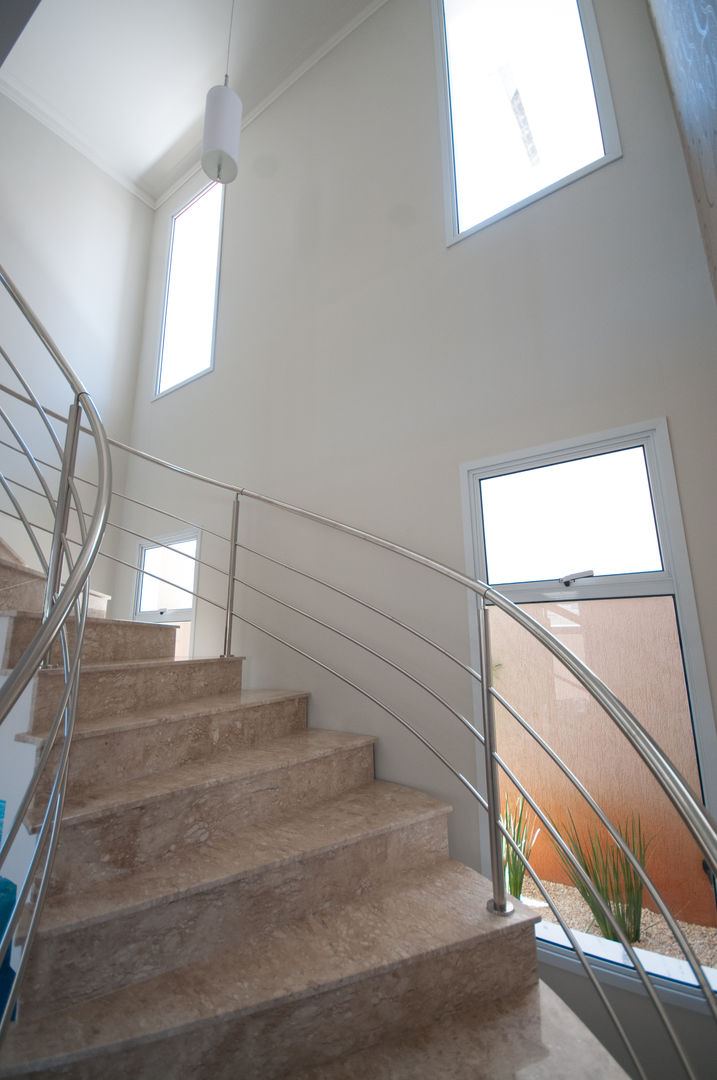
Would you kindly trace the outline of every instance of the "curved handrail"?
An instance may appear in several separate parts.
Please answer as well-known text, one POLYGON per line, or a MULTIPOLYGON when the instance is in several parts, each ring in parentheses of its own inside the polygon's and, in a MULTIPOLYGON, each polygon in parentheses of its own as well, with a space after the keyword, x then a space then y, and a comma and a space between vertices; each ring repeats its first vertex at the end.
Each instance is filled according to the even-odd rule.
MULTIPOLYGON (((61 725, 64 724, 64 744, 48 797, 35 848, 7 925, 0 930, 0 956, 4 955, 17 929, 29 891, 35 886, 34 908, 28 925, 17 970, 0 1019, 0 1037, 4 1035, 12 1013, 48 884, 59 832, 67 780, 67 765, 72 739, 77 698, 81 650, 89 596, 89 574, 97 556, 108 517, 112 488, 112 475, 109 442, 96 407, 86 389, 6 271, 0 265, 0 282, 36 338, 41 342, 68 385, 73 397, 68 424, 68 436, 63 450, 45 411, 4 349, 2 355, 26 392, 48 431, 62 462, 58 494, 55 500, 30 449, 8 417, 2 416, 38 478, 55 520, 49 559, 39 558, 47 575, 44 611, 40 627, 0 690, 0 724, 4 721, 42 665, 58 636, 61 641, 65 686, 46 745, 0 851, 0 866, 7 855, 38 787, 44 767, 61 725), (95 449, 97 476, 95 504, 90 514, 84 513, 73 479, 75 456, 82 412, 86 418, 95 449), (79 518, 81 539, 80 550, 73 560, 66 541, 67 522, 72 500, 79 518), (76 622, 75 646, 70 657, 65 624, 74 611, 76 622), (63 562, 70 571, 62 585, 63 562)), ((17 510, 37 552, 41 554, 31 525, 3 478, 3 486, 17 510)))

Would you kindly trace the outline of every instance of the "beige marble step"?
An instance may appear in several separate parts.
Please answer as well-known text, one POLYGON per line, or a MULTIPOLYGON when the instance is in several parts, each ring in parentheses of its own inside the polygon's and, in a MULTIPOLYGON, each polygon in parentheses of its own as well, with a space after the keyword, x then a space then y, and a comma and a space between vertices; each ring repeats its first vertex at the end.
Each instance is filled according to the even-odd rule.
POLYGON ((273 821, 300 806, 307 806, 373 780, 373 738, 349 733, 315 730, 298 732, 255 747, 232 751, 212 760, 193 763, 120 784, 78 804, 68 795, 52 876, 52 886, 58 893, 72 888, 73 880, 88 884, 120 877, 133 870, 147 866, 183 848, 228 837, 251 823, 273 821))
MULTIPOLYGON (((46 583, 45 574, 19 563, 14 558, 0 557, 0 611, 21 611, 40 612, 43 608, 46 583)), ((89 614, 104 617, 110 597, 91 588, 88 608, 89 614)))
MULTIPOLYGON (((174 658, 176 629, 172 626, 89 617, 86 622, 82 653, 83 663, 98 663, 148 659, 170 659, 174 658)), ((39 613, 17 610, 0 617, 8 620, 9 626, 4 636, 5 648, 1 666, 5 668, 13 668, 40 627, 41 618, 39 613)), ((69 620, 67 625, 70 648, 74 648, 74 620, 69 620)), ((56 642, 51 655, 52 663, 61 663, 60 645, 56 642)))
MULTIPOLYGON (((226 659, 215 658, 177 661, 167 659, 83 665, 81 672, 76 721, 79 728, 87 720, 126 713, 145 713, 150 709, 207 697, 212 695, 235 692, 241 689, 242 657, 233 657, 226 659)), ((46 669, 38 673, 31 731, 35 735, 49 729, 65 684, 62 669, 46 669)))
POLYGON ((299 809, 269 828, 262 824, 248 825, 233 837, 197 846, 157 867, 47 901, 23 985, 20 1009, 25 1020, 204 959, 209 941, 212 948, 226 947, 299 918, 448 855, 446 817, 450 808, 422 793, 392 784, 376 782, 309 808, 299 809))
POLYGON ((153 1080, 164 1075, 176 1080, 272 1080, 429 1026, 457 1010, 515 996, 538 981, 532 912, 520 907, 509 919, 488 913, 489 884, 480 875, 446 858, 346 902, 321 909, 301 920, 254 935, 236 947, 221 949, 204 961, 19 1026, 9 1035, 0 1058, 0 1077, 31 1075, 40 1080, 63 1076, 84 1080, 153 1080))
MULTIPOLYGON (((299 692, 242 690, 237 693, 214 696, 156 709, 147 714, 103 717, 85 721, 75 732, 70 760, 68 789, 73 802, 100 794, 117 783, 223 754, 229 750, 253 746, 263 739, 271 739, 306 728, 307 695, 299 692)), ((63 739, 59 737, 39 789, 38 802, 47 799, 63 739)), ((42 736, 20 734, 17 741, 35 744, 39 753, 44 743, 42 736)))
POLYGON ((578 1080, 627 1080, 627 1074, 595 1037, 557 996, 542 982, 520 993, 444 1019, 439 1023, 319 1066, 290 1073, 293 1080, 456 1080, 578 1080))
POLYGON ((0 558, 0 610, 9 611, 21 610, 36 611, 42 610, 44 599, 46 578, 38 572, 28 567, 22 566, 11 560, 0 558))

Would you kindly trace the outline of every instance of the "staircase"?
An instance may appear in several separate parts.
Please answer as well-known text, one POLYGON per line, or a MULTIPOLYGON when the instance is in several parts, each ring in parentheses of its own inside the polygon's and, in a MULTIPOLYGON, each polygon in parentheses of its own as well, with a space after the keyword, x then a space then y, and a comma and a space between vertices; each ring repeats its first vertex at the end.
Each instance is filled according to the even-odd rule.
MULTIPOLYGON (((0 1054, 0 1076, 116 1080, 207 1078, 492 1077, 621 1077, 625 1074, 565 1006, 538 982, 532 913, 524 907, 507 919, 487 912, 490 883, 447 855, 446 806, 417 791, 373 779, 373 738, 306 727, 307 694, 241 689, 242 659, 174 661, 174 628, 96 619, 88 620, 67 800, 49 894, 21 991, 19 1015, 0 1054)), ((30 730, 20 739, 40 747, 60 690, 60 673, 50 668, 37 674, 30 730)), ((10 611, 3 613, 6 664, 13 664, 36 628, 38 614, 10 611)), ((28 597, 27 570, 2 561, 4 603, 28 597)))

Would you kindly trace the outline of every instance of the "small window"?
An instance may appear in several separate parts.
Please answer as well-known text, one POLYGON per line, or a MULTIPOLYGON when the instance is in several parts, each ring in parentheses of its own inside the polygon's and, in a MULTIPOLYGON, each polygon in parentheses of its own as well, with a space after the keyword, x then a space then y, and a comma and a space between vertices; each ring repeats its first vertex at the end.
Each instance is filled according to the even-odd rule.
POLYGON ((214 335, 217 300, 220 245, 223 201, 223 186, 213 183, 202 191, 173 217, 170 244, 157 390, 158 396, 210 370, 213 363, 214 335))
POLYGON ((619 147, 593 13, 587 0, 443 0, 441 26, 447 72, 450 141, 451 145, 452 229, 454 239, 489 223, 620 155, 619 147))
POLYGON ((191 634, 194 611, 194 597, 197 562, 198 537, 186 536, 181 538, 167 540, 165 544, 149 545, 140 548, 135 611, 135 619, 141 621, 172 624, 178 627, 175 655, 177 659, 187 658, 191 651, 191 634))

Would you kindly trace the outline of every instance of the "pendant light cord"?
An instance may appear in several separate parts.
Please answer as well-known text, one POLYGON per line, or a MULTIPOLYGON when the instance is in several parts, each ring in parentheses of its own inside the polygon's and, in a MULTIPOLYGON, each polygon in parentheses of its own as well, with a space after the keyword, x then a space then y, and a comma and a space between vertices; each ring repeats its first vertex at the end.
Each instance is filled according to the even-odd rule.
POLYGON ((232 0, 232 5, 230 18, 230 22, 226 65, 224 86, 228 85, 230 53, 235 7, 236 0, 232 0))

